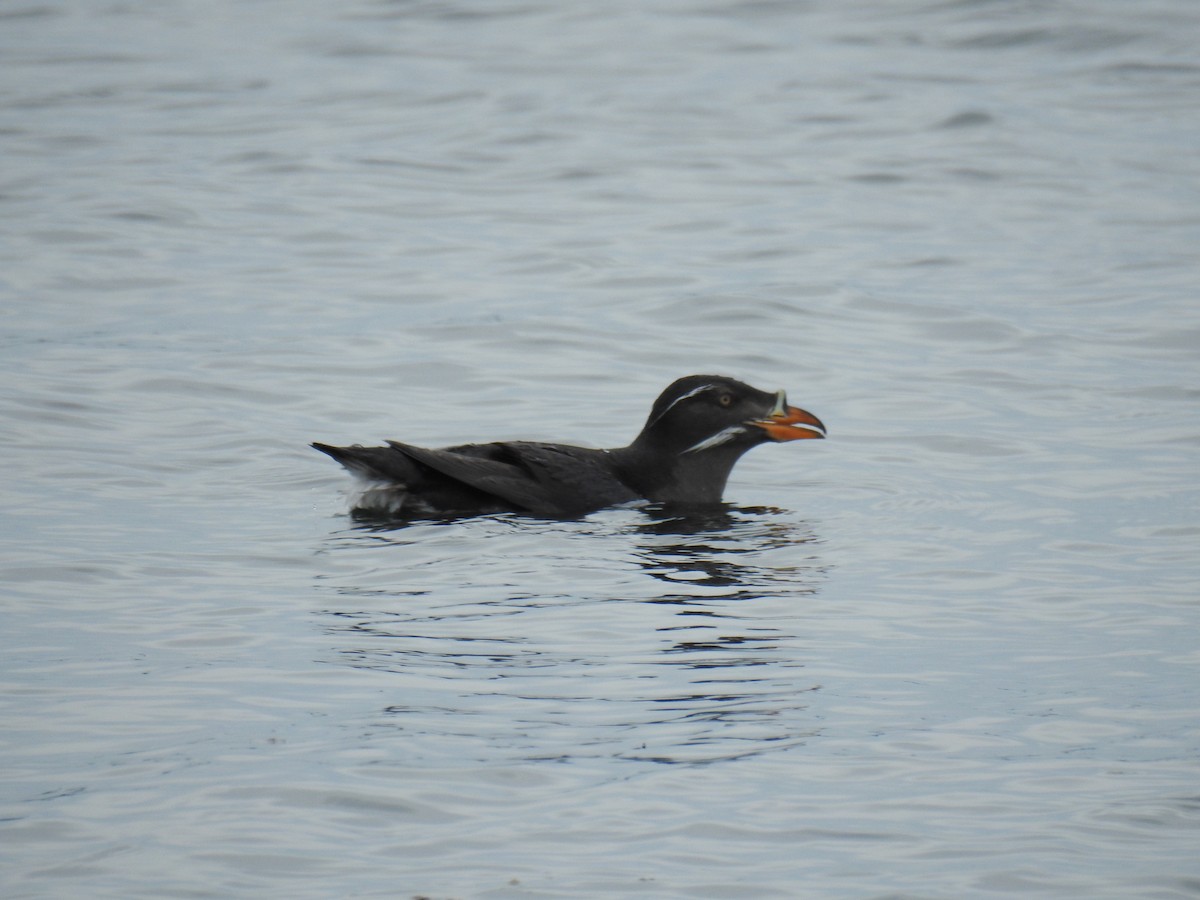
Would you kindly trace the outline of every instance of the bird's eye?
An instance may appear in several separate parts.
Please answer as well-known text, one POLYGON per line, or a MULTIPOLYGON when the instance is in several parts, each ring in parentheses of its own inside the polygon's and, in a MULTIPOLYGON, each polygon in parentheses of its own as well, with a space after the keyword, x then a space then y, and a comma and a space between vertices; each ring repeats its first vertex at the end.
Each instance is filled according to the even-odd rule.
POLYGON ((718 402, 721 406, 726 408, 731 406, 733 404, 734 400, 733 396, 728 393, 721 393, 718 398, 718 402))

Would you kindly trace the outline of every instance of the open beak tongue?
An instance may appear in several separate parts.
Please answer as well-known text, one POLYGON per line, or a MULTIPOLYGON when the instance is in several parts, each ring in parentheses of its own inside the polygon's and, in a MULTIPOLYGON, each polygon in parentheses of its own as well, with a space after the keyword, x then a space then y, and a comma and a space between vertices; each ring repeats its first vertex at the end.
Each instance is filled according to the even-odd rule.
POLYGON ((820 439, 826 437, 826 427, 814 414, 800 408, 787 405, 785 392, 781 390, 776 393, 776 402, 774 408, 767 418, 759 420, 752 420, 749 424, 762 428, 772 440, 780 442, 802 439, 820 439))

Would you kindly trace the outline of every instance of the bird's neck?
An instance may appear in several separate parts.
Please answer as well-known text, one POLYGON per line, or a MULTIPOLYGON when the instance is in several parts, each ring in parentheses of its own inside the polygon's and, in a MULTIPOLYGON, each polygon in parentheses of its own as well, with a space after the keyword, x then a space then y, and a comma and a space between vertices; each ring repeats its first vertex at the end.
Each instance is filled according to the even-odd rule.
POLYGON ((636 442, 629 447, 608 451, 621 480, 642 496, 655 503, 712 505, 720 503, 729 474, 741 453, 720 453, 712 451, 693 453, 678 453, 640 442, 636 442))

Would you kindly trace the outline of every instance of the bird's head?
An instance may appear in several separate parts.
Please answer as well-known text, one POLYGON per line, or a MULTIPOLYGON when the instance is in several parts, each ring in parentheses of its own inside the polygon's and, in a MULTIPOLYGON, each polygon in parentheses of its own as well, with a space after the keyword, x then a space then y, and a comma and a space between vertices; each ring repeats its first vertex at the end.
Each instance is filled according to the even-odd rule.
POLYGON ((699 454, 737 457, 759 443, 825 438, 826 428, 818 418, 805 410, 788 405, 784 391, 765 392, 733 379, 721 376, 692 375, 677 379, 655 401, 645 426, 634 444, 684 456, 699 454))

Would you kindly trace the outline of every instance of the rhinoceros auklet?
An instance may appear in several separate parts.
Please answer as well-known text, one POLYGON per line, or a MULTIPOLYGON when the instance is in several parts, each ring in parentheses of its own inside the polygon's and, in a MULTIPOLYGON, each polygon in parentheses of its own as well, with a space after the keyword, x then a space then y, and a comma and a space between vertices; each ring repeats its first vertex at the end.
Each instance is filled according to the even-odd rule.
POLYGON ((356 504, 357 511, 409 517, 475 515, 509 511, 532 516, 566 518, 637 500, 672 505, 719 505, 730 470, 745 451, 761 443, 825 437, 825 426, 815 415, 787 404, 784 390, 768 393, 723 376, 693 375, 676 380, 658 397, 640 434, 628 447, 607 450, 538 442, 508 441, 428 449, 393 441, 382 447, 313 445, 365 482, 356 504))

